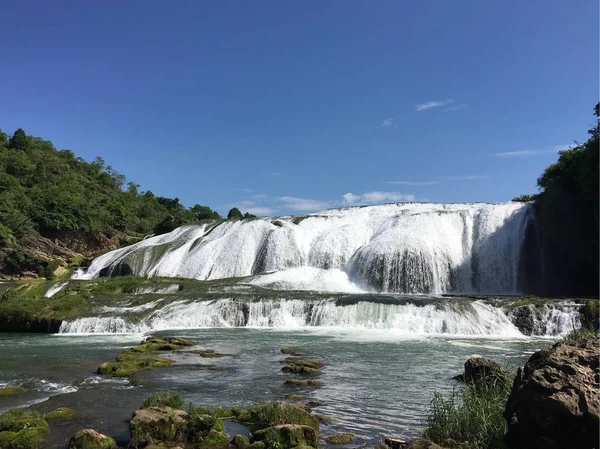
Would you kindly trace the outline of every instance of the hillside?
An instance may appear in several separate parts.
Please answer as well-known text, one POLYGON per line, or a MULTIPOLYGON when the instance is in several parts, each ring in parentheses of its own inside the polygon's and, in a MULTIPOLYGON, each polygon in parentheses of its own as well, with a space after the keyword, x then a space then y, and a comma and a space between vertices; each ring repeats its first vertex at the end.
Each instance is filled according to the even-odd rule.
POLYGON ((31 276, 42 275, 48 277, 61 265, 75 265, 101 251, 112 249, 137 240, 148 234, 166 232, 182 224, 204 219, 218 219, 220 215, 206 206, 197 205, 191 208, 184 207, 179 200, 157 196, 150 191, 141 192, 136 184, 127 180, 99 157, 90 163, 77 156, 70 150, 58 150, 47 140, 27 135, 22 129, 17 129, 11 137, 0 130, 0 276, 26 275, 31 276))

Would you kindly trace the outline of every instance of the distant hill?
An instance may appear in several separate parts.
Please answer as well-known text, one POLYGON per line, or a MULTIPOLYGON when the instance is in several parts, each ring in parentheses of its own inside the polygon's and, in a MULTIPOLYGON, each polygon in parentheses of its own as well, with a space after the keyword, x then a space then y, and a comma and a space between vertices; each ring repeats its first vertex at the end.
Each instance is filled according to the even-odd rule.
POLYGON ((21 129, 17 129, 11 137, 0 130, 0 273, 6 276, 22 274, 48 276, 58 265, 77 264, 84 257, 137 240, 148 234, 167 232, 183 224, 205 219, 220 219, 219 214, 206 206, 183 207, 179 200, 157 196, 150 191, 140 192, 136 183, 126 181, 126 177, 116 171, 99 157, 92 162, 87 162, 69 150, 57 150, 50 141, 28 135, 21 129))

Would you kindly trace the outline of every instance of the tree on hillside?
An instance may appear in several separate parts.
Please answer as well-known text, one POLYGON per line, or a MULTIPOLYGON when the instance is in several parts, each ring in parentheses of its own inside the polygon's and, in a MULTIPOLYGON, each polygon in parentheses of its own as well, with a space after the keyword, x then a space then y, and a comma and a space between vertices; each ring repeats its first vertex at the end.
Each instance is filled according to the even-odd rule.
MULTIPOLYGON (((541 191, 536 198, 536 208, 541 231, 544 257, 544 283, 549 292, 556 294, 598 295, 599 247, 598 243, 599 220, 599 129, 597 119, 595 126, 588 131, 590 136, 586 142, 564 151, 560 151, 558 161, 546 168, 537 183, 541 191)), ((600 116, 600 103, 593 108, 596 117, 600 116)))
POLYGON ((9 148, 19 150, 26 150, 29 146, 29 139, 23 129, 19 128, 14 133, 9 142, 9 148))
POLYGON ((234 207, 228 212, 227 219, 230 220, 238 220, 243 219, 243 216, 241 212, 238 208, 234 207))
POLYGON ((220 215, 215 211, 213 211, 210 207, 197 204, 190 208, 190 211, 194 214, 196 219, 198 220, 213 219, 217 220, 221 219, 220 215))

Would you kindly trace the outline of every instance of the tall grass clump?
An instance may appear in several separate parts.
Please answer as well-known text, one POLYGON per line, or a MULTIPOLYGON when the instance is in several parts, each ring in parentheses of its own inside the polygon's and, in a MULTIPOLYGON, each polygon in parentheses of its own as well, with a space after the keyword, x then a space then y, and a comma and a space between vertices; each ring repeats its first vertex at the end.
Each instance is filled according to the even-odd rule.
POLYGON ((589 326, 585 326, 578 329, 573 330, 573 331, 564 337, 563 341, 577 341, 584 340, 597 337, 597 333, 596 330, 589 326))
POLYGON ((184 409, 184 403, 179 393, 175 392, 167 391, 161 391, 152 394, 146 398, 143 404, 143 408, 156 407, 170 407, 174 409, 184 409))
POLYGON ((506 429, 506 422, 503 415, 511 387, 508 382, 498 382, 491 384, 467 384, 455 390, 446 398, 440 393, 436 392, 430 404, 427 414, 426 427, 423 433, 423 437, 439 444, 446 440, 451 439, 459 443, 461 449, 501 449, 505 448, 503 440, 506 429))

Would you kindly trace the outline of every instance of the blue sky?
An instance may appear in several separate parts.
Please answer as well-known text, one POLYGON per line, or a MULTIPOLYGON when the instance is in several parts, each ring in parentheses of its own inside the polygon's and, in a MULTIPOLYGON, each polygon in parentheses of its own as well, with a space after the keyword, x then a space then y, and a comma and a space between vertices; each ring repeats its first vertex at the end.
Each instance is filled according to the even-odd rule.
POLYGON ((19 126, 91 161, 97 155, 143 188, 162 196, 177 197, 186 205, 206 204, 224 213, 233 205, 260 215, 303 213, 334 206, 407 200, 445 202, 506 201, 519 194, 536 192, 535 179, 557 156, 557 150, 585 137, 593 122, 592 109, 598 98, 598 2, 594 0, 463 1, 431 0, 417 2, 391 1, 127 1, 84 2, 55 0, 3 2, 0 36, 3 64, 0 76, 0 128, 11 133, 19 126))

